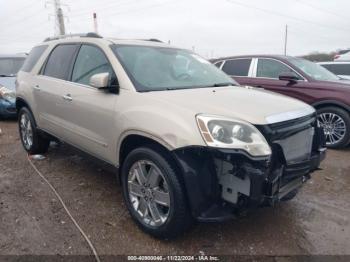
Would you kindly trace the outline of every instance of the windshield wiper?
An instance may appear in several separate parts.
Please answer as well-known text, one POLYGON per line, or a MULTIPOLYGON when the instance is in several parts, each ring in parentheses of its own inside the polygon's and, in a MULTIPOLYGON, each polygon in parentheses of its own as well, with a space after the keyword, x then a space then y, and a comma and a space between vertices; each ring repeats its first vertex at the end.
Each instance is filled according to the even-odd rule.
POLYGON ((231 82, 225 82, 221 83, 215 83, 210 87, 216 87, 231 86, 235 86, 235 84, 231 82))

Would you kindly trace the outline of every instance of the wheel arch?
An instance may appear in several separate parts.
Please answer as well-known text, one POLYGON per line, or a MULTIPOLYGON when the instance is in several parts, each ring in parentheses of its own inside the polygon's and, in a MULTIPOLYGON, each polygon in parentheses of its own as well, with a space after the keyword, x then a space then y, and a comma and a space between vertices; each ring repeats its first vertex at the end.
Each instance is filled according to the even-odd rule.
POLYGON ((36 121, 33 111, 30 106, 28 102, 24 99, 20 97, 16 97, 16 109, 19 114, 20 109, 24 107, 26 107, 31 113, 33 117, 35 126, 36 126, 36 121))
MULTIPOLYGON (((137 132, 139 133, 130 133, 122 138, 117 151, 118 153, 117 160, 118 158, 118 164, 117 166, 119 171, 121 171, 123 163, 129 153, 133 150, 142 146, 151 148, 158 152, 165 154, 171 161, 174 165, 175 170, 176 170, 180 177, 179 178, 187 190, 187 188, 185 184, 185 180, 183 171, 182 167, 173 153, 174 148, 173 148, 168 144, 166 142, 148 134, 137 132)), ((188 193, 185 189, 186 199, 188 199, 188 193)), ((121 182, 121 174, 118 177, 120 184, 121 182)))
POLYGON ((314 108, 319 109, 326 107, 331 107, 331 106, 340 108, 344 110, 348 113, 350 114, 350 106, 347 105, 341 102, 334 100, 323 100, 325 101, 320 101, 313 104, 312 105, 314 108))

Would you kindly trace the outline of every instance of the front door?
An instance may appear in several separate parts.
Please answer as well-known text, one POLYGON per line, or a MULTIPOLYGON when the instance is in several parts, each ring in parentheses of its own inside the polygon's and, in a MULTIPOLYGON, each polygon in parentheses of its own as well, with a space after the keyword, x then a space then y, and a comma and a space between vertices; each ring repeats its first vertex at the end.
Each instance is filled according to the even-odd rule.
POLYGON ((119 96, 110 89, 101 90, 90 86, 90 79, 92 75, 100 73, 110 73, 110 86, 117 87, 117 79, 111 65, 102 50, 96 46, 87 44, 83 44, 80 49, 75 62, 72 72, 71 81, 67 86, 66 95, 71 99, 65 119, 69 128, 66 138, 68 142, 96 156, 109 162, 113 160, 109 158, 116 152, 111 143, 115 137, 114 126, 116 116, 115 107, 119 96))
POLYGON ((255 77, 251 78, 250 85, 268 90, 289 96, 290 96, 303 101, 310 104, 313 99, 311 95, 307 91, 308 86, 308 82, 300 75, 287 65, 275 59, 265 58, 259 58, 257 62, 255 77), (296 74, 299 78, 299 80, 292 82, 287 81, 279 80, 279 75, 288 72, 292 72, 296 74))

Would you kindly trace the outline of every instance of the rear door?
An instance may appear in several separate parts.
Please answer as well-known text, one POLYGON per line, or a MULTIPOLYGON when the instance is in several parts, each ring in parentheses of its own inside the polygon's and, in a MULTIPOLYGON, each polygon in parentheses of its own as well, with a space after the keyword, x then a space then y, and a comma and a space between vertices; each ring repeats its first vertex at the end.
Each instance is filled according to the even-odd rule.
POLYGON ((250 77, 252 73, 253 67, 252 59, 250 58, 237 58, 235 59, 229 59, 224 61, 221 67, 221 68, 225 73, 229 75, 241 85, 250 85, 251 81, 250 77))
POLYGON ((50 133, 58 137, 65 139, 66 132, 69 128, 66 121, 66 115, 70 114, 69 107, 70 98, 65 96, 68 92, 68 88, 70 73, 73 66, 73 62, 79 47, 77 44, 62 44, 56 46, 51 52, 40 73, 37 78, 37 82, 34 88, 36 91, 36 100, 38 107, 38 113, 40 120, 40 127, 50 133))
POLYGON ((80 48, 72 71, 71 80, 65 87, 65 95, 70 97, 70 101, 67 107, 69 114, 65 114, 65 120, 67 127, 66 141, 106 161, 111 162, 110 157, 114 155, 115 151, 111 144, 114 138, 115 122, 116 113, 115 110, 115 105, 119 96, 115 93, 116 89, 108 90, 100 90, 90 86, 90 79, 94 74, 103 73, 110 73, 110 86, 114 87, 118 86, 117 78, 112 67, 103 50, 95 45, 87 44, 83 44, 80 48))

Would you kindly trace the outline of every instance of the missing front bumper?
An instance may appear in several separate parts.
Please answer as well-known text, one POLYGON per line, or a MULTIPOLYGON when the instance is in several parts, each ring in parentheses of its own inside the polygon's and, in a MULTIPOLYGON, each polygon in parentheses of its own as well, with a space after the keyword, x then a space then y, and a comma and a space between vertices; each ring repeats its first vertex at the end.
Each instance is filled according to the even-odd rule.
POLYGON ((186 147, 173 152, 183 172, 185 185, 187 190, 187 194, 193 215, 200 221, 220 221, 230 219, 250 209, 268 205, 271 206, 280 201, 289 193, 301 187, 303 183, 309 179, 312 172, 317 169, 320 163, 325 158, 325 151, 321 151, 313 152, 312 157, 307 161, 302 162, 287 166, 276 162, 269 158, 253 158, 240 151, 234 150, 227 150, 211 149, 204 147, 186 147))

